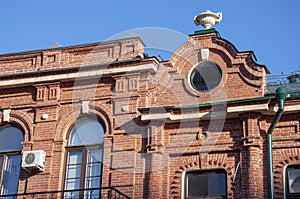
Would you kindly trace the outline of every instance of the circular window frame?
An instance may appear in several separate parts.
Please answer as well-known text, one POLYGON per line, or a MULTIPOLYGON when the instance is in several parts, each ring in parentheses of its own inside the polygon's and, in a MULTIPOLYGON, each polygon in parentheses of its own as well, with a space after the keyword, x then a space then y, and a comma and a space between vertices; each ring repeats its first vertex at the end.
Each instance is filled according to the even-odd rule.
POLYGON ((199 62, 193 66, 190 70, 188 74, 188 84, 192 90, 198 93, 208 93, 215 89, 219 87, 222 81, 224 75, 223 72, 222 68, 215 62, 209 60, 205 60, 200 62, 199 62), (217 83, 215 84, 210 88, 204 89, 198 88, 194 85, 192 81, 193 81, 191 75, 192 77, 192 75, 196 69, 196 68, 200 66, 201 68, 201 64, 205 64, 204 63, 214 64, 217 68, 220 74, 220 77, 217 83))

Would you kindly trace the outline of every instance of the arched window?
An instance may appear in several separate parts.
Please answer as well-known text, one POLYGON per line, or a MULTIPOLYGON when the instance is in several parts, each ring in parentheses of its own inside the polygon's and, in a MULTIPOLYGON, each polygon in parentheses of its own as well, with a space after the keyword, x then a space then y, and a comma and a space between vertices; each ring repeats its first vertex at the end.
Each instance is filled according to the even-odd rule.
POLYGON ((19 128, 9 125, 7 125, 0 128, 0 179, 1 191, 0 195, 17 194, 18 190, 18 185, 20 173, 21 163, 22 157, 21 153, 22 149, 22 144, 21 144, 24 140, 24 134, 19 128))
POLYGON ((67 160, 65 182, 65 189, 70 191, 65 194, 66 198, 75 198, 84 196, 84 198, 99 198, 100 190, 101 186, 102 168, 103 144, 104 126, 99 121, 86 118, 84 118, 76 122, 69 135, 67 150, 67 160), (70 190, 76 190, 80 189, 82 191, 72 191, 70 190))

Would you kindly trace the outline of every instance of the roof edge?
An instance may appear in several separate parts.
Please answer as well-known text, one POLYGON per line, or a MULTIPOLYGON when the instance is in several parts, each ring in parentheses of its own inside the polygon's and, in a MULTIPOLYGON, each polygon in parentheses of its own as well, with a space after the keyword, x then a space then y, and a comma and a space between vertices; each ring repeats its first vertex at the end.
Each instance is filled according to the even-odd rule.
POLYGON ((136 39, 140 40, 140 41, 144 46, 145 48, 146 44, 143 41, 139 36, 135 37, 129 37, 113 40, 109 40, 105 41, 88 43, 71 45, 69 46, 65 46, 50 48, 46 48, 46 47, 42 49, 31 50, 18 52, 14 52, 10 53, 0 54, 0 58, 2 57, 20 55, 26 55, 36 53, 45 52, 43 51, 60 50, 69 49, 82 47, 86 47, 100 45, 110 44, 119 42, 127 40, 136 39))

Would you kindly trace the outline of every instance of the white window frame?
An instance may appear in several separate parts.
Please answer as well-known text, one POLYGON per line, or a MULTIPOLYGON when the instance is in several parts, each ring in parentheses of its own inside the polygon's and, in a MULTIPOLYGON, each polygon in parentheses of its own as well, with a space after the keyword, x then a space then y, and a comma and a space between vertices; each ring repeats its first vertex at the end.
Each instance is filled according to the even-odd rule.
POLYGON ((285 165, 285 166, 283 170, 283 183, 284 199, 287 199, 287 195, 286 197, 287 191, 287 185, 288 187, 287 180, 287 176, 286 171, 287 173, 287 168, 291 166, 299 166, 300 169, 300 164, 289 164, 285 165))

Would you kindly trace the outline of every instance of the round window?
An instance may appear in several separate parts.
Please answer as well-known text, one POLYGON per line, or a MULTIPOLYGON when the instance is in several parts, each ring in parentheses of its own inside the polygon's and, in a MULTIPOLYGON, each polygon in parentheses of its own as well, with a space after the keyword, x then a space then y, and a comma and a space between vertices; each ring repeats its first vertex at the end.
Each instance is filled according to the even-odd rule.
POLYGON ((203 92, 209 91, 214 88, 218 86, 222 79, 222 71, 220 67, 215 63, 210 61, 202 61, 204 62, 200 62, 197 66, 195 66, 190 75, 190 81, 191 85, 195 90, 203 92))

